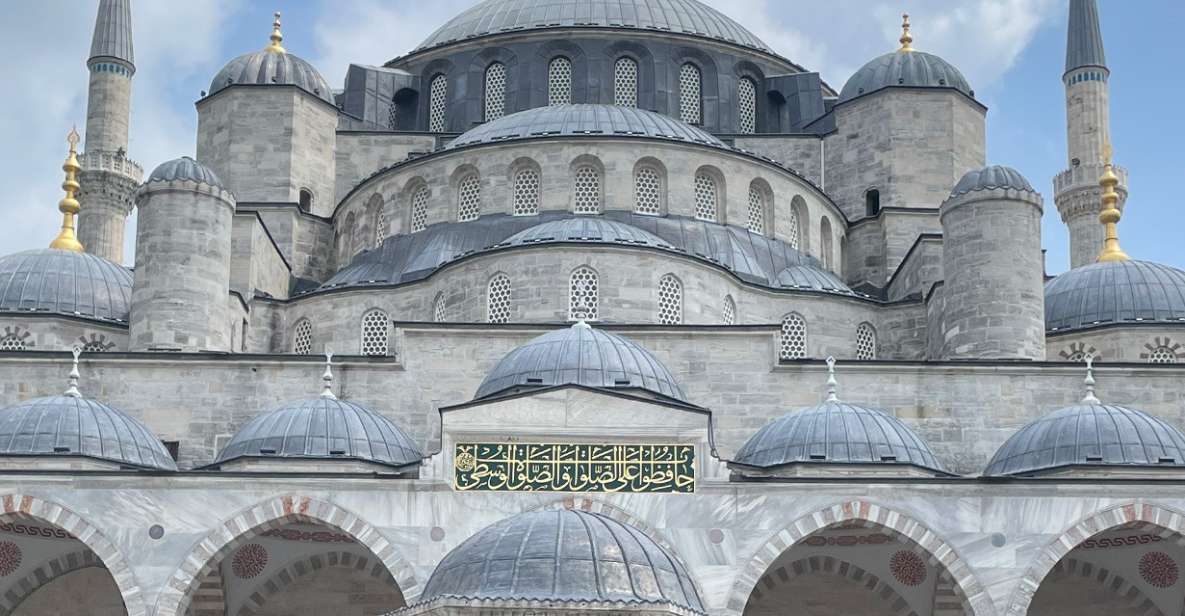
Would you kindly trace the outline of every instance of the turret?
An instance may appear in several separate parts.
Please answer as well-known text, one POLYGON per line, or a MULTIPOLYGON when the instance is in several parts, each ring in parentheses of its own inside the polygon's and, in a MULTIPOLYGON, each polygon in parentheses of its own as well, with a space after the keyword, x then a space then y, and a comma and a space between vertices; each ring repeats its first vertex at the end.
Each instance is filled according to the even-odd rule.
POLYGON ((78 238, 88 252, 117 263, 122 263, 125 226, 132 207, 132 196, 142 176, 142 167, 127 158, 132 77, 135 72, 132 36, 130 0, 100 0, 90 54, 88 61, 89 82, 84 154, 78 158, 83 170, 80 175, 82 208, 79 218, 78 238))

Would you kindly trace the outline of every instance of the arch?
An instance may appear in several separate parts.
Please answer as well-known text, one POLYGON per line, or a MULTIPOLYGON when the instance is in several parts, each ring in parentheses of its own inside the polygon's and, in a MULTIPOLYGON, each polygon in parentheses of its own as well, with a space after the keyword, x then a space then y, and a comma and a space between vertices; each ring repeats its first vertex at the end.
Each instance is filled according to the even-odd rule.
POLYGON ((881 210, 881 202, 879 189, 872 187, 867 190, 864 195, 865 205, 865 217, 874 217, 878 216, 881 210))
POLYGON ((638 63, 634 58, 627 56, 620 56, 614 61, 613 80, 613 104, 617 106, 638 107, 639 71, 638 63))
POLYGON ((662 162, 653 157, 644 157, 636 162, 633 170, 634 186, 634 213, 650 215, 665 215, 667 211, 667 174, 666 169, 662 162))
POLYGON ((482 200, 481 177, 476 167, 470 164, 462 164, 455 169, 451 177, 450 184, 455 188, 456 200, 455 208, 456 215, 455 219, 459 222, 473 221, 482 215, 482 200))
POLYGON ((520 157, 511 163, 508 174, 511 180, 511 213, 516 216, 537 215, 540 209, 542 182, 542 174, 540 165, 533 159, 525 157, 520 157))
POLYGON ((747 75, 737 80, 737 125, 736 132, 743 134, 752 134, 757 132, 758 107, 757 86, 755 81, 747 75))
MULTIPOLYGON (((611 89, 608 85, 603 87, 598 101, 623 106, 631 106, 646 109, 659 109, 656 105, 656 93, 660 88, 656 87, 656 73, 654 56, 647 46, 633 41, 621 40, 608 45, 604 49, 604 58, 601 83, 614 85, 611 89), (633 73, 633 104, 628 104, 630 100, 617 101, 617 72, 620 67, 619 62, 624 59, 632 61, 633 73)), ((627 87, 621 91, 628 100, 630 91, 627 87)), ((628 86, 631 81, 627 78, 623 83, 628 86)), ((667 88, 661 89, 670 92, 667 88)))
POLYGON ((301 318, 294 326, 293 330, 292 349, 292 354, 305 355, 312 353, 313 337, 313 327, 311 321, 307 318, 301 318))
POLYGON ((76 346, 81 346, 84 353, 94 353, 111 351, 115 349, 117 345, 114 341, 109 340, 104 333, 92 333, 81 335, 76 342, 76 346))
POLYGON ((390 320, 386 312, 378 308, 373 308, 364 312, 360 320, 360 354, 367 356, 386 356, 389 351, 390 320))
POLYGON ((310 188, 305 187, 301 187, 298 192, 298 206, 300 210, 307 213, 312 211, 312 208, 314 200, 314 195, 310 188))
POLYGON ((403 200, 406 204, 405 227, 411 234, 425 229, 427 225, 427 210, 431 192, 427 182, 419 175, 409 180, 405 185, 403 191, 403 200))
MULTIPOLYGON (((815 555, 797 560, 780 567, 773 572, 764 574, 758 582, 768 588, 772 588, 779 583, 785 584, 797 577, 808 574, 821 573, 840 576, 858 584, 870 592, 883 598, 894 613, 906 616, 917 616, 917 612, 911 609, 908 602, 891 586, 872 573, 850 562, 830 556, 815 555)), ((760 586, 755 585, 753 593, 760 596, 761 591, 760 586)))
POLYGON ((873 360, 877 358, 877 343, 878 343, 876 331, 873 325, 867 322, 862 322, 857 326, 855 341, 855 355, 856 359, 865 360, 873 360))
MULTIPOLYGON (((720 96, 720 78, 715 57, 703 49, 683 46, 673 49, 670 56, 670 63, 673 69, 668 72, 672 80, 669 87, 672 94, 678 93, 678 99, 672 98, 672 104, 677 106, 672 108, 670 115, 683 119, 684 83, 683 79, 685 67, 689 65, 695 68, 699 75, 698 99, 700 116, 697 122, 686 122, 690 124, 703 126, 715 132, 719 127, 717 112, 720 96)), ((690 90, 689 94, 694 95, 696 90, 690 90)))
POLYGON ((678 72, 679 112, 679 119, 687 124, 696 125, 703 125, 703 73, 697 64, 692 62, 684 62, 680 67, 678 72))
POLYGON ((360 236, 355 212, 351 211, 346 218, 342 236, 344 250, 341 265, 344 265, 349 262, 357 252, 360 236))
POLYGON ((1144 616, 1166 616, 1163 612, 1137 587, 1121 576, 1110 570, 1092 563, 1083 561, 1067 556, 1058 562, 1051 570, 1048 577, 1060 574, 1064 576, 1082 578, 1098 582, 1101 587, 1111 591, 1119 598, 1128 600, 1130 605, 1137 606, 1144 616))
POLYGON ((242 614, 250 614, 260 610, 275 596, 305 576, 331 568, 340 568, 366 572, 367 576, 392 585, 398 590, 399 586, 389 570, 380 561, 371 566, 369 558, 361 557, 346 551, 330 551, 304 557, 289 563, 281 570, 255 586, 257 590, 248 597, 241 610, 242 614))
POLYGON ((503 117, 506 113, 508 72, 505 64, 497 60, 487 65, 484 72, 483 84, 483 121, 488 122, 503 117))
POLYGON ((747 221, 749 230, 760 235, 772 235, 774 228, 774 192, 768 182, 762 178, 755 178, 750 182, 748 198, 748 212, 747 221))
POLYGON ((760 546, 748 560, 738 574, 727 603, 726 614, 739 616, 760 579, 780 555, 817 531, 845 523, 879 528, 902 542, 922 549, 931 561, 941 565, 950 576, 956 593, 968 616, 990 616, 995 614, 995 608, 985 588, 959 553, 930 528, 911 516, 870 501, 855 500, 836 503, 828 507, 809 512, 775 533, 760 546))
POLYGON ((95 567, 105 569, 107 568, 93 551, 88 549, 65 554, 49 560, 11 585, 9 590, 0 600, 0 614, 11 614, 23 603, 42 588, 59 578, 83 569, 95 567))
POLYGON ((548 98, 547 102, 549 106, 572 104, 573 76, 573 62, 565 55, 556 55, 548 61, 547 90, 548 98))
POLYGON ((698 168, 695 173, 693 182, 694 206, 694 218, 725 224, 726 218, 725 214, 727 201, 726 196, 725 175, 717 168, 710 165, 705 165, 698 168))
POLYGON ((29 330, 18 325, 4 326, 4 331, 0 338, 0 351, 24 351, 35 347, 37 343, 29 330))
POLYGON ((1185 363, 1185 348, 1180 342, 1175 342, 1168 336, 1163 337, 1157 336, 1152 341, 1144 343, 1144 349, 1139 355, 1140 359, 1152 364, 1168 364, 1185 363))
POLYGON ((383 213, 383 199, 382 195, 376 192, 367 201, 364 212, 365 221, 364 226, 368 226, 371 231, 371 240, 368 244, 372 247, 377 247, 381 242, 382 236, 380 233, 380 219, 385 220, 383 213))
POLYGON ((587 265, 582 265, 572 270, 569 279, 569 301, 568 320, 597 320, 599 316, 599 275, 595 269, 587 265))
POLYGON ((380 560, 395 581, 408 604, 420 593, 421 589, 410 564, 400 556, 387 538, 356 514, 330 502, 293 494, 268 499, 241 511, 219 524, 193 547, 164 585, 155 605, 155 616, 184 616, 186 605, 202 578, 230 553, 262 532, 293 522, 311 522, 329 526, 351 536, 380 560))
POLYGON ((809 222, 809 212, 804 197, 796 194, 791 200, 791 210, 787 232, 787 240, 790 245, 804 254, 808 254, 810 249, 808 228, 809 222))
MULTIPOLYGON (((584 102, 588 101, 589 67, 585 51, 580 45, 563 38, 559 38, 540 43, 534 50, 534 59, 531 63, 532 70, 537 70, 534 83, 546 83, 550 85, 552 62, 558 58, 565 58, 569 63, 568 90, 569 103, 584 102)), ((549 105, 551 96, 550 88, 533 88, 529 93, 531 108, 549 105)))
POLYGON ((824 269, 834 272, 836 271, 835 265, 834 242, 832 227, 830 220, 825 214, 820 219, 819 229, 820 235, 820 260, 824 269))
POLYGON ((428 132, 445 132, 447 128, 448 86, 448 77, 442 73, 436 73, 429 81, 429 95, 426 100, 428 124, 428 132))
POLYGON ((143 592, 138 584, 127 559, 97 527, 72 510, 56 502, 24 494, 11 493, 0 496, 0 519, 28 517, 50 524, 67 532, 93 552, 107 569, 120 593, 129 616, 145 616, 147 612, 143 599, 143 592))
POLYGON ((598 157, 587 154, 583 154, 573 159, 570 165, 570 172, 571 182, 570 186, 571 202, 570 210, 576 214, 599 214, 604 210, 605 176, 604 164, 598 157))
POLYGON ((779 340, 779 359, 800 359, 807 356, 808 342, 808 331, 806 319, 800 314, 795 311, 782 316, 779 340))

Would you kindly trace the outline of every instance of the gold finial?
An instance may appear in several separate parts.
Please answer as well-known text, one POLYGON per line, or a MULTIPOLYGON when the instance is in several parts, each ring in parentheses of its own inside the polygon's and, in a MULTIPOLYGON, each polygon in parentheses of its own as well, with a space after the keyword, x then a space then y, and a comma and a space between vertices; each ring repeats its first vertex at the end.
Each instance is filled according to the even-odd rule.
POLYGON ((903 31, 899 41, 901 44, 900 52, 909 52, 913 51, 912 45, 913 39, 910 30, 909 14, 905 12, 902 16, 903 20, 902 27, 903 31))
POLYGON ((265 50, 274 53, 282 54, 287 52, 281 44, 283 37, 281 30, 281 12, 274 12, 273 32, 270 37, 270 42, 265 48, 265 50))
POLYGON ((1129 256, 1120 248, 1117 229, 1122 213, 1118 208, 1119 195, 1115 190, 1120 178, 1114 173, 1112 162, 1112 146, 1108 143, 1103 147, 1104 163, 1104 172, 1100 178, 1099 183, 1103 190, 1102 195, 1102 209, 1098 218, 1105 228, 1105 235, 1104 246, 1097 258, 1097 262, 1109 262, 1130 260, 1129 256))
POLYGON ((76 198, 76 193, 80 190, 80 185, 77 180, 77 174, 81 169, 77 156, 76 147, 80 140, 77 130, 73 127, 67 138, 69 145, 69 153, 61 168, 67 173, 61 187, 65 190, 66 196, 58 203, 58 210, 64 214, 61 229, 58 235, 50 244, 50 248, 78 252, 83 252, 84 246, 77 240, 75 232, 75 217, 80 209, 80 205, 76 198))

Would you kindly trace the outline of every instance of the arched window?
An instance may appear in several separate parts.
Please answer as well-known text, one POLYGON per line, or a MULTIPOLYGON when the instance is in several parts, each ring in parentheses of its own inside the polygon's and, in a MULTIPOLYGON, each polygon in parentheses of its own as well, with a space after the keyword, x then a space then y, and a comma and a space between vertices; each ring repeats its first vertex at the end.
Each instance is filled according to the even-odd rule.
POLYGON ((834 271, 833 241, 831 225, 828 218, 825 216, 821 219, 820 228, 820 257, 823 267, 827 270, 834 271))
POLYGON ((791 247, 797 250, 802 250, 800 241, 801 233, 801 223, 798 208, 792 206, 791 208, 788 229, 788 241, 791 247))
POLYGON ((458 184, 458 221, 464 222, 477 219, 480 215, 480 180, 478 174, 471 174, 464 177, 458 184))
POLYGON ((782 321, 781 328, 779 356, 782 359, 798 359, 806 356, 807 334, 806 322, 800 315, 792 313, 785 316, 782 321))
POLYGON ((570 278, 569 320, 594 320, 598 319, 599 287, 598 275, 592 268, 581 266, 572 272, 570 278))
POLYGON ((302 188, 299 192, 299 208, 305 212, 311 212, 313 200, 312 192, 308 189, 302 188))
POLYGON ((0 338, 0 351, 23 351, 27 349, 24 339, 15 333, 5 335, 3 338, 0 338))
POLYGON ((379 207, 376 217, 374 247, 379 247, 388 234, 388 227, 386 215, 383 207, 379 207))
POLYGON ((307 319, 301 319, 296 325, 294 329, 292 350, 294 354, 303 355, 311 354, 313 343, 313 328, 311 322, 307 319))
POLYGON ((638 168, 635 174, 635 213, 642 214, 657 215, 662 213, 662 181, 659 172, 651 167, 643 166, 638 168))
POLYGON ((391 130, 396 130, 398 127, 398 109, 397 105, 394 101, 388 102, 388 110, 387 127, 391 130))
POLYGON ((429 87, 429 125, 428 130, 431 132, 444 132, 446 127, 447 85, 447 78, 443 75, 437 75, 431 79, 429 87))
POLYGON ((446 321, 446 307, 445 296, 443 292, 439 292, 436 296, 433 303, 433 320, 436 322, 442 322, 446 321))
POLYGON ((371 356, 387 356, 388 350, 389 326, 390 322, 386 313, 378 309, 373 309, 364 314, 361 321, 361 346, 360 351, 362 355, 371 356))
POLYGON ((580 165, 574 173, 573 192, 573 212, 577 214, 596 214, 600 212, 602 186, 600 170, 591 165, 580 165))
POLYGON ((425 185, 415 190, 412 196, 410 212, 410 228, 411 232, 417 232, 425 229, 427 220, 427 207, 429 195, 429 190, 425 185))
POLYGON ((683 286, 679 279, 672 274, 667 274, 661 277, 658 287, 658 322, 664 324, 682 324, 683 305, 683 286))
POLYGON ((749 188, 748 201, 748 229, 752 232, 759 234, 765 234, 766 230, 766 219, 767 215, 766 196, 761 187, 755 184, 751 184, 749 188))
POLYGON ((568 58, 560 56, 550 60, 548 74, 548 104, 553 106, 572 103, 572 63, 568 58))
POLYGON ((696 125, 702 123, 701 98, 701 74, 699 68, 690 63, 684 63, 680 69, 679 76, 679 88, 680 96, 679 100, 680 118, 684 123, 696 125))
POLYGON ((638 107, 638 64, 634 59, 627 57, 621 57, 615 62, 614 71, 614 105, 628 107, 638 107))
POLYGON ((880 211, 880 199, 879 190, 875 189, 870 189, 865 194, 866 216, 870 217, 874 217, 878 215, 880 211))
MULTIPOLYGON (((103 340, 92 340, 83 345, 82 349, 84 353, 88 353, 107 352, 107 347, 103 340)), ((245 329, 243 333, 245 334, 245 329)))
POLYGON ((718 222, 718 192, 716 179, 706 173, 700 172, 695 175, 695 215, 696 219, 718 222))
POLYGON ((246 352, 248 343, 248 329, 249 325, 247 319, 243 319, 241 322, 240 345, 240 352, 246 352))
POLYGON ((756 132, 757 102, 757 90, 755 82, 748 77, 740 79, 738 83, 738 133, 751 134, 756 132))
POLYGON ((726 325, 732 325, 735 323, 736 315, 736 305, 731 295, 725 296, 722 308, 722 323, 726 325))
POLYGON ((513 191, 513 215, 533 215, 538 214, 540 187, 540 176, 538 171, 533 168, 524 168, 517 171, 514 176, 513 191))
POLYGON ((499 62, 494 62, 487 67, 485 74, 485 107, 484 118, 486 122, 500 118, 505 115, 506 85, 506 66, 499 62))
POLYGON ((346 244, 345 255, 346 260, 351 259, 357 252, 359 245, 359 231, 355 213, 351 212, 346 218, 345 237, 346 244))
POLYGON ((488 283, 487 304, 488 323, 509 323, 511 312, 511 283, 509 277, 500 273, 492 277, 488 283))
POLYGON ((856 332, 856 359, 865 360, 871 360, 876 359, 877 344, 875 330, 871 324, 865 322, 859 325, 856 332))
POLYGON ((1178 363, 1178 358, 1176 353, 1173 349, 1166 345, 1162 345, 1151 349, 1149 353, 1147 353, 1148 363, 1155 364, 1173 364, 1178 363))

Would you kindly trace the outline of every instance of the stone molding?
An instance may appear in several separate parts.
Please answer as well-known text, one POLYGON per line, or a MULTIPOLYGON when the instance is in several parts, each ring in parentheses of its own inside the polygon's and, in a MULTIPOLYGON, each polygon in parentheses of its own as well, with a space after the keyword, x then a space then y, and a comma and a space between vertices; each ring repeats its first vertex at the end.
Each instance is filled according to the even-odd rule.
POLYGON ((984 202, 1007 201, 1018 201, 1030 204, 1036 207, 1039 212, 1043 212, 1043 199, 1040 193, 1012 188, 996 188, 976 190, 950 197, 941 204, 939 216, 940 221, 948 212, 958 207, 984 202))

